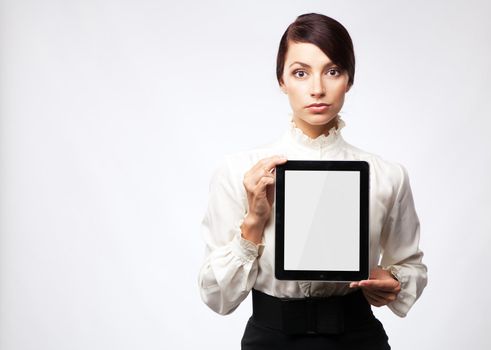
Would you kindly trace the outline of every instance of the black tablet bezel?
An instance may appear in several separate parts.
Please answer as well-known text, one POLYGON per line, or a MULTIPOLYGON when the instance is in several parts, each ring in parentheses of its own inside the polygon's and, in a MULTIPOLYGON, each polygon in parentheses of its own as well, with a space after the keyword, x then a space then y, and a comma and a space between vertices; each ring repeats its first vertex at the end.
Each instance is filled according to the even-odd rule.
POLYGON ((290 160, 276 167, 275 204, 275 277, 279 280, 302 280, 343 282, 356 281, 368 279, 369 273, 368 261, 369 251, 369 164, 365 161, 330 161, 296 160, 290 160), (285 170, 345 171, 355 171, 360 173, 360 224, 359 255, 360 259, 359 264, 360 269, 356 271, 284 270, 284 217, 285 185, 285 170))

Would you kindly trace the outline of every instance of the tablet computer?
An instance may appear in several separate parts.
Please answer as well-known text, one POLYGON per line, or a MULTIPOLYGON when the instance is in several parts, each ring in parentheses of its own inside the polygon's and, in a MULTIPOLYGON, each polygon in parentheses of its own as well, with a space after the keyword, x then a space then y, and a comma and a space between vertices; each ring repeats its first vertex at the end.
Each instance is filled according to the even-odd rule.
POLYGON ((369 219, 369 164, 364 161, 327 161, 291 160, 276 167, 275 210, 275 277, 280 280, 302 280, 344 282, 368 279, 369 219))

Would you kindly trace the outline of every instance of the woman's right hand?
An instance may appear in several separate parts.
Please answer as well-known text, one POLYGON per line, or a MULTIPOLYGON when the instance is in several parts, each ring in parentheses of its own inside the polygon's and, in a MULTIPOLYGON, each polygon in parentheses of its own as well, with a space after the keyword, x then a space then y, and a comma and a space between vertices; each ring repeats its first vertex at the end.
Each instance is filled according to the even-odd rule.
POLYGON ((274 156, 262 159, 255 164, 244 176, 243 184, 247 192, 248 206, 248 211, 246 216, 243 221, 241 228, 243 237, 248 240, 256 244, 261 243, 264 228, 270 217, 274 198, 274 194, 275 174, 273 173, 277 165, 285 163, 287 158, 279 156, 274 156))

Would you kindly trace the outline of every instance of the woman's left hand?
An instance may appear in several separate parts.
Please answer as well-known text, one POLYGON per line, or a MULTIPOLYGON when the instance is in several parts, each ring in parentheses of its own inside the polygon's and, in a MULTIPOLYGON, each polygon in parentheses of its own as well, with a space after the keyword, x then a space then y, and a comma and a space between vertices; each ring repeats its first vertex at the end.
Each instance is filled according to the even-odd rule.
POLYGON ((377 267, 371 271, 369 279, 350 283, 350 288, 361 288, 367 300, 371 305, 379 307, 387 304, 395 300, 401 289, 399 281, 395 279, 389 271, 377 267))

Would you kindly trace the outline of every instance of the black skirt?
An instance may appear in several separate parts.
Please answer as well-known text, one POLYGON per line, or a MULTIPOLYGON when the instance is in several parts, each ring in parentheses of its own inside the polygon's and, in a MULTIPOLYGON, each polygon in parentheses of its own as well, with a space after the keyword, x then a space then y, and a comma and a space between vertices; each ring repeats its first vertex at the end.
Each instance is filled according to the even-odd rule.
POLYGON ((292 349, 305 350, 314 350, 318 349, 329 350, 389 350, 388 338, 382 324, 373 314, 371 307, 360 290, 344 296, 325 298, 281 299, 253 290, 253 314, 247 324, 241 343, 241 350, 288 350, 292 349), (318 323, 323 327, 317 327, 318 323))

